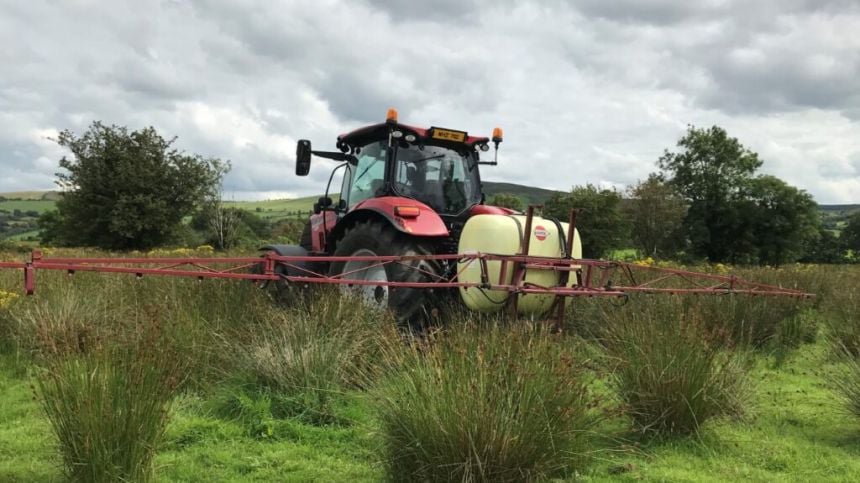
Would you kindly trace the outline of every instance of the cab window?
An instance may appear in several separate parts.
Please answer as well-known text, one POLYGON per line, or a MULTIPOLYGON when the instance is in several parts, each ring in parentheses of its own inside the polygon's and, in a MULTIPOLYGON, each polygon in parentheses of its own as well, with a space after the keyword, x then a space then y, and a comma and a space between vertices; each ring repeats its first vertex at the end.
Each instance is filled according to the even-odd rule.
POLYGON ((377 192, 384 187, 386 146, 384 142, 376 142, 363 147, 357 156, 358 162, 356 166, 351 166, 349 178, 350 186, 348 204, 352 206, 362 201, 377 196, 377 192))

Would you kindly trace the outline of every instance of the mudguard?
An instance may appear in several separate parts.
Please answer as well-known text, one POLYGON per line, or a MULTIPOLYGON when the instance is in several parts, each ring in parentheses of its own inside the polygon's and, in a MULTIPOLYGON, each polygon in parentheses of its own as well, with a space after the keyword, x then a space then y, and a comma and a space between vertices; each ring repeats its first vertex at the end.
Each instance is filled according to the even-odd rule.
POLYGON ((449 237, 449 232, 440 216, 429 206, 416 200, 409 198, 389 196, 369 199, 359 203, 346 215, 338 222, 332 233, 333 240, 337 240, 342 236, 346 228, 357 222, 375 218, 385 219, 397 230, 412 236, 425 237, 449 237), (397 209, 402 207, 418 208, 419 212, 417 216, 411 217, 398 216, 397 209))

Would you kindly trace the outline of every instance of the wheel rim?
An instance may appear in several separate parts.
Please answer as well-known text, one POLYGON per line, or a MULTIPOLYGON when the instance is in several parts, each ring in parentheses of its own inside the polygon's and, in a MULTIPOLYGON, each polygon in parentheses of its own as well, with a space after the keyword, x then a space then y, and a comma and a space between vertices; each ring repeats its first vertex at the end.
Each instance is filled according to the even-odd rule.
MULTIPOLYGON (((367 261, 349 261, 344 264, 342 273, 355 272, 345 276, 345 278, 356 280, 362 280, 382 282, 387 282, 388 280, 386 271, 384 265, 375 265, 379 262, 367 261)), ((351 293, 359 295, 367 304, 384 308, 387 307, 388 299, 388 287, 381 285, 347 285, 345 284, 340 286, 343 292, 351 293)), ((377 256, 377 254, 368 249, 359 249, 349 256, 377 256)))

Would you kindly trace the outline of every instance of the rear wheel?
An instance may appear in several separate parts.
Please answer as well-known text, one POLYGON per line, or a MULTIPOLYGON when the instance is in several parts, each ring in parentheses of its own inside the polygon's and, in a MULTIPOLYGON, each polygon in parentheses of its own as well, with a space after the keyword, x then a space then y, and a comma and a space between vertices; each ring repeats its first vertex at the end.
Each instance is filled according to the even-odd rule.
MULTIPOLYGON (((389 287, 371 284, 365 285, 340 285, 343 291, 357 294, 369 305, 393 311, 400 326, 414 330, 421 330, 434 320, 438 310, 435 304, 436 299, 433 289, 389 287)), ((426 255, 432 252, 417 239, 398 232, 386 223, 371 221, 360 223, 349 229, 338 243, 334 256, 401 256, 426 255)), ((333 262, 330 267, 330 274, 334 275, 348 273, 344 278, 359 280, 386 282, 411 282, 416 283, 437 281, 432 274, 439 275, 439 267, 431 261, 422 260, 381 265, 377 262, 363 261, 333 262)))

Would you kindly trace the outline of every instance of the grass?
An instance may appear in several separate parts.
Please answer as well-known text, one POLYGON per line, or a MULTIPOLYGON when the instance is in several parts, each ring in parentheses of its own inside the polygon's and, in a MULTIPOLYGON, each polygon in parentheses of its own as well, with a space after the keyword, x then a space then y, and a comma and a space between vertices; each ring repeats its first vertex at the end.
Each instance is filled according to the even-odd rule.
POLYGON ((588 391, 588 376, 575 351, 565 349, 546 330, 520 325, 509 327, 492 323, 448 329, 413 347, 396 351, 388 357, 392 372, 381 384, 375 400, 389 479, 401 481, 535 481, 583 470, 593 449, 594 427, 600 416, 588 391))
POLYGON ((697 433, 707 421, 723 415, 736 416, 743 411, 749 388, 743 354, 727 349, 726 336, 709 328, 697 314, 685 310, 683 301, 673 298, 648 298, 641 301, 637 309, 620 312, 611 319, 604 319, 607 329, 603 342, 610 358, 617 366, 610 377, 639 431, 646 432, 687 434, 697 433))
POLYGON ((836 394, 828 382, 840 368, 829 355, 826 344, 820 341, 814 345, 806 345, 776 370, 770 358, 759 356, 751 373, 756 390, 751 401, 751 413, 741 420, 719 420, 705 425, 698 439, 688 440, 646 441, 639 447, 641 454, 613 454, 586 481, 646 480, 656 481, 854 481, 860 469, 860 432, 834 399, 836 394))
MULTIPOLYGON (((430 419, 438 409, 461 407, 460 413, 482 407, 481 417, 461 420, 514 433, 518 422, 499 425, 510 402, 528 393, 522 383, 538 389, 549 386, 541 376, 527 381, 492 376, 494 368, 505 369, 505 362, 530 368, 529 355, 542 362, 533 368, 539 372, 554 363, 574 363, 571 376, 558 381, 563 397, 578 398, 579 381, 587 381, 588 400, 595 400, 606 418, 590 429, 595 436, 573 453, 589 453, 588 466, 571 457, 558 472, 544 471, 566 481, 644 480, 649 481, 852 481, 860 471, 860 425, 839 395, 838 376, 851 368, 831 351, 832 326, 842 324, 838 310, 851 314, 840 297, 855 287, 860 274, 857 267, 812 267, 810 273, 752 272, 749 278, 777 276, 819 285, 824 297, 805 308, 801 327, 778 325, 776 335, 750 353, 747 377, 752 390, 741 415, 716 416, 701 423, 692 437, 643 435, 612 380, 618 366, 603 356, 610 331, 600 331, 600 320, 584 300, 575 302, 575 331, 532 346, 532 350, 490 357, 486 346, 496 335, 483 330, 461 340, 460 353, 450 347, 434 355, 430 345, 411 355, 406 344, 361 345, 351 363, 334 367, 366 366, 360 371, 328 371, 330 356, 306 366, 294 366, 290 355, 343 334, 336 322, 349 322, 354 313, 335 310, 302 329, 300 314, 273 305, 253 286, 236 282, 220 282, 81 274, 70 280, 65 274, 40 272, 37 297, 5 297, 0 315, 0 481, 63 481, 63 460, 48 420, 31 386, 40 373, 32 352, 39 341, 25 325, 29 313, 71 314, 81 323, 100 321, 110 311, 119 323, 137 313, 186 328, 175 340, 189 360, 188 381, 174 399, 162 442, 153 457, 157 481, 198 481, 203 474, 212 481, 380 481, 392 478, 386 426, 430 419), (277 344, 275 367, 321 369, 322 383, 312 377, 285 383, 258 378, 235 378, 245 371, 237 355, 268 344, 277 344), (333 388, 329 419, 308 418, 305 411, 285 411, 281 398, 300 390, 325 388, 333 388), (419 381, 409 369, 445 368, 438 373, 451 383, 449 392, 432 389, 439 379, 424 378, 432 400, 400 399, 405 408, 396 404, 408 381, 419 381), (395 364, 378 364, 381 349, 408 358, 395 364), (233 396, 235 411, 223 411, 223 395, 233 396), (821 328, 822 337, 810 336, 805 327, 821 328), (478 401, 480 394, 491 395, 487 402, 478 401)), ((20 292, 20 273, 0 269, 0 291, 20 292)), ((445 417, 450 435, 471 433, 456 423, 459 417, 445 417)), ((362 331, 343 340, 374 342, 362 331)), ((545 427, 536 427, 528 437, 555 434, 545 427)), ((438 443, 452 437, 435 435, 429 440, 438 443)), ((333 353, 350 352, 348 343, 333 353)), ((636 310, 633 300, 627 306, 617 310, 636 310)), ((504 451, 492 450, 487 457, 503 455, 504 451)), ((259 374, 279 375, 280 369, 259 374)), ((0 260, 20 257, 0 254, 0 260)), ((523 462, 511 466, 533 467, 523 462)), ((629 355, 617 359, 634 361, 629 355)))
POLYGON ((273 417, 293 417, 310 423, 323 425, 342 422, 345 418, 338 416, 338 408, 346 390, 370 379, 383 347, 390 341, 399 341, 394 322, 387 314, 377 312, 350 297, 342 297, 337 293, 328 293, 306 303, 300 303, 282 313, 272 314, 271 319, 260 324, 245 344, 230 344, 226 350, 232 350, 236 359, 236 378, 244 382, 243 387, 233 389, 227 400, 227 412, 244 419, 251 416, 252 433, 268 432, 273 417))
POLYGON ((33 381, 35 394, 57 438, 65 475, 72 481, 151 481, 153 476, 152 462, 169 416, 169 408, 189 367, 173 336, 178 327, 163 321, 156 308, 130 312, 119 306, 115 311, 101 305, 101 300, 86 300, 71 291, 64 308, 40 304, 21 316, 22 330, 35 332, 33 381))
MULTIPOLYGON (((627 442, 627 450, 602 452, 581 479, 585 481, 643 480, 648 481, 851 481, 860 471, 860 432, 855 421, 834 402, 835 394, 827 382, 838 369, 823 340, 798 350, 786 364, 775 370, 770 359, 760 355, 751 373, 757 389, 751 402, 752 413, 741 420, 723 420, 705 424, 699 439, 683 440, 627 442)), ((275 438, 263 440, 249 436, 241 422, 223 419, 207 411, 205 401, 183 397, 176 406, 166 433, 167 443, 154 459, 161 481, 196 481, 203 473, 212 481, 383 481, 384 473, 378 462, 372 413, 362 402, 355 403, 352 411, 360 417, 354 426, 322 426, 283 420, 275 429, 275 438)), ((48 424, 34 401, 28 380, 16 369, 18 362, 4 355, 0 378, 0 406, 3 412, 0 427, 0 481, 59 481, 61 475, 48 424)))

